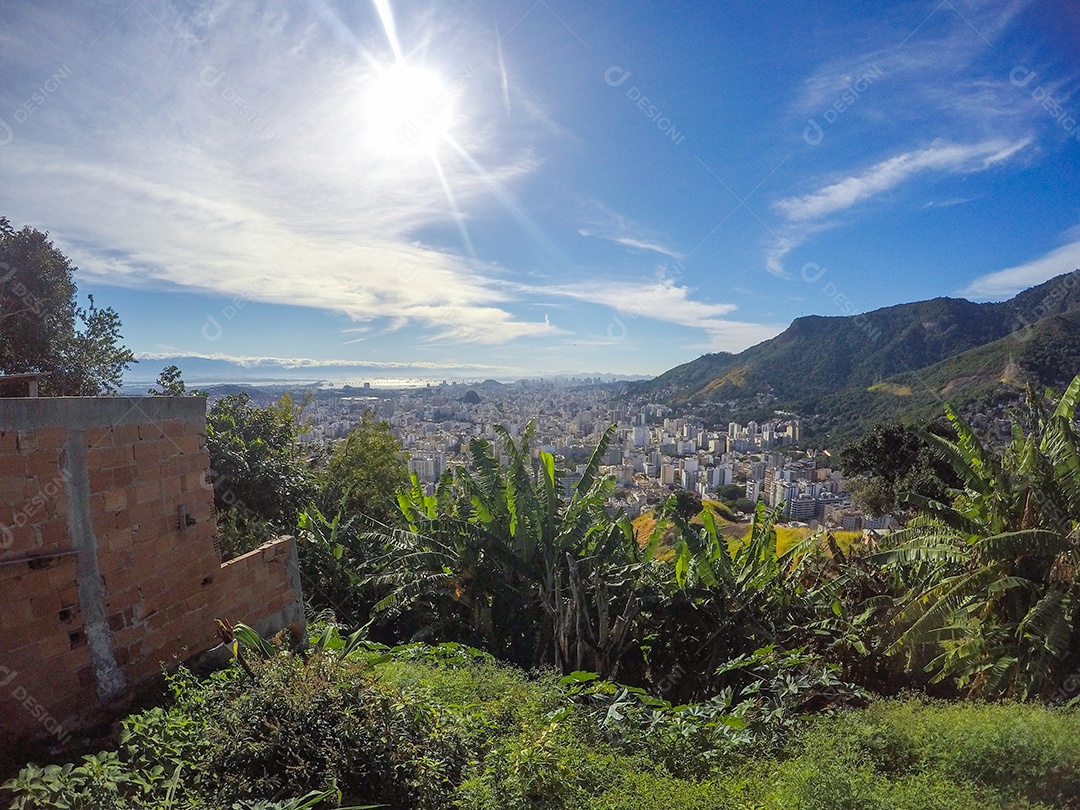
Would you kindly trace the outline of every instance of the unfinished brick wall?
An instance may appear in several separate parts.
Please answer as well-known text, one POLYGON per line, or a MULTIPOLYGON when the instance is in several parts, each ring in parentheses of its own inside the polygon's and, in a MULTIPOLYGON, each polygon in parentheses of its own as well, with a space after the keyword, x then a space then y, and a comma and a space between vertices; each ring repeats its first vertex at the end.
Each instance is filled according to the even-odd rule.
POLYGON ((62 739, 75 725, 159 673, 162 667, 195 657, 217 645, 215 617, 247 622, 265 633, 302 628, 303 616, 295 543, 290 538, 278 541, 222 565, 214 540, 213 498, 205 439, 205 400, 198 398, 0 398, 0 746, 23 737, 52 734, 62 739))

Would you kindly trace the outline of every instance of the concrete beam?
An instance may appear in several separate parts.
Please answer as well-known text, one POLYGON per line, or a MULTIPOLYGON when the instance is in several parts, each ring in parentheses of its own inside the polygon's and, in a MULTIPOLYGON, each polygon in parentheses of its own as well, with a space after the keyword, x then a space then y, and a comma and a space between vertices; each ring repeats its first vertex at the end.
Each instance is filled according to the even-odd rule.
POLYGON ((27 431, 56 426, 78 429, 126 424, 143 424, 172 420, 179 420, 202 423, 206 417, 206 399, 201 397, 41 397, 37 398, 0 398, 0 428, 27 431))

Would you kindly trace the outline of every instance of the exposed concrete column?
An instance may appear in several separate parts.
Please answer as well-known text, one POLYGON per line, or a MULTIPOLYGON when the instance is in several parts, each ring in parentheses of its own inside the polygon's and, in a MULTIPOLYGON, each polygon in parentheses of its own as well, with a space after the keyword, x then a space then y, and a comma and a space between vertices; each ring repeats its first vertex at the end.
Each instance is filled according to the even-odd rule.
POLYGON ((74 550, 79 552, 76 558, 76 572, 79 603, 92 665, 96 677, 98 698, 106 702, 121 697, 126 689, 125 672, 117 665, 114 653, 112 634, 106 618, 105 595, 99 567, 97 543, 91 520, 89 475, 86 438, 84 429, 71 429, 66 445, 64 462, 68 500, 68 524, 74 550))
POLYGON ((298 549, 299 539, 290 537, 290 549, 284 564, 287 579, 293 591, 293 603, 291 609, 287 609, 283 618, 285 626, 295 626, 302 640, 306 637, 306 619, 304 607, 302 584, 302 575, 298 555, 298 549))

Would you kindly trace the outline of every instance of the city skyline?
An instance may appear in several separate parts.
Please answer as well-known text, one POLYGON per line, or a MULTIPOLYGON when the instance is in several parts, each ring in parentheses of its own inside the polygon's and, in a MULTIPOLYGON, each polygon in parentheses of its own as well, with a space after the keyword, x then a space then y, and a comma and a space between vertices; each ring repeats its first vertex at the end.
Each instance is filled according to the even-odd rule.
POLYGON ((147 380, 174 357, 269 369, 347 369, 359 379, 523 377, 572 373, 656 374, 708 351, 738 351, 777 334, 799 315, 843 315, 944 295, 995 301, 1080 266, 1080 215, 1074 193, 1080 146, 1076 9, 1063 2, 904 2, 882 10, 849 4, 773 11, 697 3, 675 15, 642 7, 535 2, 265 4, 257 10, 224 2, 174 3, 135 0, 82 8, 59 3, 12 3, 0 23, 0 216, 45 230, 78 268, 79 291, 120 312, 127 344, 144 360, 128 377, 147 380))

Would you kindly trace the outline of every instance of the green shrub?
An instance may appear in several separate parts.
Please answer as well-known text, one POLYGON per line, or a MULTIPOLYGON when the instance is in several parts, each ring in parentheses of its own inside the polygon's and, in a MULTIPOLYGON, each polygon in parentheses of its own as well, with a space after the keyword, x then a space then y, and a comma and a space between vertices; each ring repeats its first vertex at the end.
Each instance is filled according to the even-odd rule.
POLYGON ((771 731, 760 741, 752 723, 741 725, 730 696, 677 708, 642 693, 582 674, 560 679, 552 672, 526 674, 467 647, 411 645, 393 649, 348 642, 331 633, 320 653, 305 658, 273 650, 251 662, 254 680, 235 668, 201 680, 186 670, 171 677, 173 703, 126 718, 118 749, 62 766, 28 767, 6 786, 14 795, 14 810, 53 807, 75 810, 295 810, 376 804, 403 810, 453 807, 469 810, 964 810, 971 808, 1080 808, 1080 713, 1025 704, 985 704, 882 700, 861 709, 784 720, 786 742, 779 748, 771 731))
POLYGON ((867 712, 850 717, 866 751, 880 750, 875 756, 881 770, 897 772, 894 763, 902 763, 905 771, 939 771, 956 780, 984 786, 1009 799, 1051 803, 1058 807, 1069 801, 1080 804, 1080 714, 1020 703, 930 703, 914 700, 903 702, 884 702, 873 705, 867 712))
POLYGON ((215 798, 221 802, 299 794, 336 784, 350 801, 410 808, 445 807, 450 801, 466 760, 462 734, 453 716, 418 691, 392 687, 372 677, 367 665, 319 654, 306 662, 293 655, 283 654, 254 665, 258 682, 236 677, 215 683, 215 694, 202 702, 199 713, 205 722, 209 751, 204 764, 215 776, 215 798))

